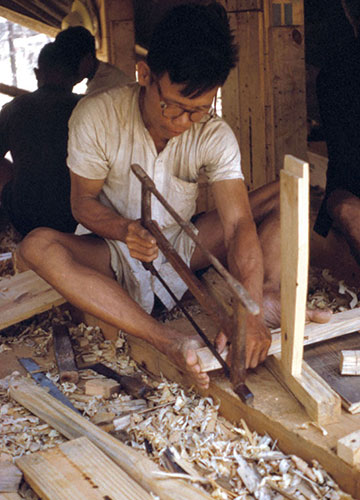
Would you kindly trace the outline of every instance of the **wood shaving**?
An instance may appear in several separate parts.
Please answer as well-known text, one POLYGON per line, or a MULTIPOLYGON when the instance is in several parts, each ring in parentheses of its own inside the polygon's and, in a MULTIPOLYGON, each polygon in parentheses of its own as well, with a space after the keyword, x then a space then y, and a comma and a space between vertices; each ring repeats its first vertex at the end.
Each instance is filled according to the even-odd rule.
MULTIPOLYGON (((237 428, 218 414, 219 406, 210 398, 203 398, 191 391, 186 391, 178 385, 167 380, 154 381, 141 371, 128 354, 126 336, 120 333, 115 343, 104 340, 100 329, 82 324, 74 325, 69 312, 55 309, 1 331, 0 342, 0 352, 15 349, 17 345, 25 345, 32 348, 35 360, 41 363, 48 359, 52 344, 52 333, 51 322, 55 319, 68 326, 77 361, 84 358, 104 363, 111 368, 126 375, 141 374, 145 382, 154 388, 154 393, 145 400, 137 401, 122 393, 107 400, 95 396, 89 397, 84 394, 85 380, 99 376, 90 370, 79 370, 80 379, 78 384, 60 384, 55 362, 46 362, 47 375, 81 412, 83 416, 100 424, 108 422, 109 416, 119 422, 127 422, 122 438, 126 444, 147 454, 151 448, 151 458, 160 465, 165 466, 164 453, 171 448, 175 461, 189 474, 188 479, 198 481, 214 500, 281 499, 318 499, 339 500, 352 498, 342 492, 325 470, 315 461, 308 465, 297 457, 286 455, 277 449, 276 443, 267 435, 262 436, 249 430, 244 420, 237 428)), ((10 399, 7 392, 9 376, 0 381, 0 449, 14 460, 22 455, 53 447, 65 441, 61 435, 10 399)), ((327 307, 336 312, 356 307, 359 290, 337 282, 328 271, 312 268, 310 272, 308 303, 310 307, 327 307)), ((23 482, 19 492, 26 500, 39 500, 27 484, 23 482)), ((176 309, 169 313, 164 313, 162 319, 167 321, 183 315, 176 309)), ((13 251, 17 246, 4 243, 4 238, 0 247, 1 252, 13 251)), ((189 302, 186 306, 190 313, 198 312, 199 307, 189 302)), ((319 431, 325 435, 325 430, 318 426, 319 431)))

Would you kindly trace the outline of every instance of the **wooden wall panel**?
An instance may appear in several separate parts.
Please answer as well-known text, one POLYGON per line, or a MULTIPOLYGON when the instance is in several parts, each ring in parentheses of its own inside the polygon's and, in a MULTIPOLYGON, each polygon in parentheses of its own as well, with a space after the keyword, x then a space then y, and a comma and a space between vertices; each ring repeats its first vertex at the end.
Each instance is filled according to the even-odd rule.
POLYGON ((264 0, 263 2, 234 0, 223 0, 224 4, 228 9, 231 26, 234 32, 239 49, 239 60, 236 68, 230 75, 223 89, 223 115, 234 131, 238 140, 242 155, 242 164, 247 184, 250 189, 256 188, 277 178, 282 167, 285 154, 290 154, 306 160, 307 145, 304 44, 304 17, 303 0, 264 0))
POLYGON ((277 175, 283 164, 284 154, 291 154, 303 160, 307 160, 307 143, 305 79, 304 40, 303 27, 285 27, 270 27, 271 47, 271 78, 273 93, 275 168, 277 175))
POLYGON ((239 49, 239 59, 236 69, 232 71, 223 89, 222 95, 223 101, 223 117, 231 126, 238 140, 242 156, 242 166, 247 185, 251 189, 262 185, 271 180, 267 175, 266 162, 265 96, 264 83, 264 47, 263 30, 264 17, 262 11, 249 11, 229 14, 231 25, 234 31, 239 49))
POLYGON ((100 14, 100 18, 102 35, 102 44, 98 51, 98 57, 102 60, 109 62, 120 68, 128 75, 132 78, 135 78, 135 38, 134 19, 133 4, 132 0, 98 0, 98 6, 100 14))

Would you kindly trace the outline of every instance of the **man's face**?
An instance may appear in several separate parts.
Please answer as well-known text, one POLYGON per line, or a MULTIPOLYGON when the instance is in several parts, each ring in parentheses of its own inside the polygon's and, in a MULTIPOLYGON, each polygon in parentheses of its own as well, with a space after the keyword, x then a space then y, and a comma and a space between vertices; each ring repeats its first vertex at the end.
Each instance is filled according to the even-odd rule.
MULTIPOLYGON (((181 134, 190 128, 194 122, 206 120, 207 112, 211 110, 211 106, 217 91, 217 87, 193 99, 182 96, 181 91, 183 88, 183 84, 175 84, 171 82, 167 73, 158 79, 151 74, 146 86, 146 90, 144 100, 144 120, 146 125, 150 132, 154 131, 159 138, 166 140, 181 134)), ((139 81, 141 85, 140 77, 139 81)))

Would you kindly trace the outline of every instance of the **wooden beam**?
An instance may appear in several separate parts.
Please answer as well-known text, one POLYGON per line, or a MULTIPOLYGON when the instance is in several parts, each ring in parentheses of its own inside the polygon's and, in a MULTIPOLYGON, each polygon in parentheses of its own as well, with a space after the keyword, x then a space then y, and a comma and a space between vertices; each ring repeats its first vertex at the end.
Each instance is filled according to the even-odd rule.
POLYGON ((49 25, 45 23, 27 16, 14 11, 6 7, 0 6, 0 16, 5 18, 14 23, 19 24, 27 28, 47 35, 50 37, 55 38, 58 33, 61 29, 49 25))
POLYGON ((81 498, 88 500, 102 500, 106 499, 117 500, 132 500, 136 499, 149 500, 153 498, 149 493, 142 488, 127 474, 99 449, 85 436, 62 444, 55 448, 23 456, 16 461, 17 464, 23 472, 26 481, 42 500, 78 500, 81 491, 81 498))
POLYGON ((309 241, 309 171, 308 164, 286 154, 284 164, 284 168, 280 173, 281 223, 281 361, 285 371, 294 376, 300 376, 302 369, 304 333, 308 277, 309 241))
POLYGON ((15 97, 29 93, 29 91, 12 86, 7 85, 2 83, 0 83, 0 93, 14 97, 15 97))
POLYGON ((123 70, 130 78, 135 78, 136 61, 135 48, 135 38, 134 17, 133 4, 132 0, 100 0, 99 10, 102 36, 102 44, 98 52, 98 57, 103 60, 111 63, 123 70))
POLYGON ((64 405, 48 394, 45 390, 25 379, 20 379, 10 384, 10 394, 16 401, 24 406, 30 411, 46 422, 67 438, 72 439, 85 436, 107 455, 148 492, 153 492, 163 500, 211 500, 209 496, 183 481, 169 479, 157 480, 154 473, 159 471, 158 466, 135 450, 125 445, 64 405))

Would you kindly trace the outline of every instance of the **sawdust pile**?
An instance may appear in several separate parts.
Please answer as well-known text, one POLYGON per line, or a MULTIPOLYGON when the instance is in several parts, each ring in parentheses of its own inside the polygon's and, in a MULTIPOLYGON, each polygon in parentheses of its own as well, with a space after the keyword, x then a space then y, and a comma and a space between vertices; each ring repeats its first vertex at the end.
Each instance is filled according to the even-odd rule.
MULTIPOLYGON (((351 497, 342 492, 325 471, 314 461, 310 466, 297 457, 283 454, 269 436, 250 432, 245 422, 236 427, 218 415, 218 403, 209 398, 203 398, 191 391, 184 391, 179 385, 166 380, 153 380, 141 371, 128 355, 126 337, 120 333, 116 344, 105 341, 99 328, 72 324, 69 313, 55 310, 7 329, 1 338, 0 351, 13 350, 20 344, 30 346, 38 357, 36 361, 47 369, 47 375, 82 413, 88 419, 107 430, 127 444, 141 451, 163 466, 165 474, 171 474, 175 477, 187 477, 203 488, 216 500, 246 500, 254 498, 264 500, 296 499, 309 500, 322 499, 337 500, 351 497), (51 322, 56 318, 69 326, 75 353, 78 361, 87 356, 97 360, 122 373, 130 375, 140 373, 153 390, 146 400, 134 400, 128 395, 121 393, 108 400, 84 394, 85 380, 100 376, 89 370, 81 370, 79 384, 59 384, 57 370, 51 356, 52 344, 51 322)), ((1 459, 19 457, 23 455, 55 446, 65 440, 61 435, 7 396, 8 377, 0 383, 0 445, 2 452, 1 459)), ((29 500, 38 500, 36 496, 24 482, 19 493, 29 500)))

